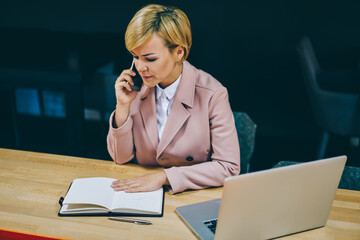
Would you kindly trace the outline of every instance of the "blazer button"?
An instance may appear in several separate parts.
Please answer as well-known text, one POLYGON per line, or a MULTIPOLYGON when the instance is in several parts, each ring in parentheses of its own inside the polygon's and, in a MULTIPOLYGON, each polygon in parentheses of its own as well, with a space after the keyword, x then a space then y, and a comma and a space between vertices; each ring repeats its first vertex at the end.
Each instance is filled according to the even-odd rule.
POLYGON ((193 157, 191 156, 187 156, 186 159, 188 161, 193 161, 193 157))

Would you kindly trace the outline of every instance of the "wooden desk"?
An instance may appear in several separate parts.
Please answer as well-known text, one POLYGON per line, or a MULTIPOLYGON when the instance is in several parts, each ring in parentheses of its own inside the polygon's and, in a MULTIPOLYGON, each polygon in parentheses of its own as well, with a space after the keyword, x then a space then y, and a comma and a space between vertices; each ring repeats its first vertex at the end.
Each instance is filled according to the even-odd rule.
MULTIPOLYGON (((140 225, 111 221, 103 217, 57 217, 59 208, 58 201, 60 196, 64 196, 70 183, 76 178, 100 176, 118 178, 126 178, 141 175, 150 171, 156 171, 160 169, 151 169, 136 165, 117 165, 113 162, 57 155, 11 150, 0 148, 0 228, 61 238, 90 240, 95 239, 196 239, 190 231, 181 221, 174 212, 176 207, 184 205, 213 199, 221 197, 221 188, 215 188, 197 191, 188 191, 174 195, 167 192, 165 198, 164 216, 160 218, 144 218, 152 221, 153 225, 140 225)), ((360 239, 360 192, 339 189, 337 193, 326 227, 285 237, 281 239, 360 239)))

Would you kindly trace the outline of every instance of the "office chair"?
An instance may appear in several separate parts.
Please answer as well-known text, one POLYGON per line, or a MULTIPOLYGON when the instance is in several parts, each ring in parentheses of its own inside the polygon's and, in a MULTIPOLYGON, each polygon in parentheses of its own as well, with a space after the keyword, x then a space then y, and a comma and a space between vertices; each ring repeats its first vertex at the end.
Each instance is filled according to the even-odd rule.
POLYGON ((235 121, 236 129, 238 134, 238 138, 240 146, 241 174, 244 173, 248 173, 250 168, 250 160, 252 156, 254 150, 255 142, 255 135, 257 126, 250 118, 246 113, 233 111, 233 113, 235 121))
POLYGON ((339 184, 339 188, 347 189, 351 190, 355 190, 360 191, 360 167, 346 166, 345 166, 343 174, 339 184))
MULTIPOLYGON (((344 170, 339 184, 339 188, 344 189, 355 190, 360 191, 360 167, 346 166, 345 165, 344 170)), ((283 167, 301 163, 302 162, 286 161, 280 161, 280 162, 276 164, 273 168, 283 167)))
POLYGON ((306 36, 298 43, 297 50, 299 59, 308 94, 308 96, 315 122, 323 131, 321 142, 317 155, 318 159, 324 158, 329 137, 329 133, 349 137, 360 137, 360 92, 356 93, 356 88, 352 88, 351 83, 360 83, 359 72, 355 71, 325 71, 320 67, 310 41, 306 36))

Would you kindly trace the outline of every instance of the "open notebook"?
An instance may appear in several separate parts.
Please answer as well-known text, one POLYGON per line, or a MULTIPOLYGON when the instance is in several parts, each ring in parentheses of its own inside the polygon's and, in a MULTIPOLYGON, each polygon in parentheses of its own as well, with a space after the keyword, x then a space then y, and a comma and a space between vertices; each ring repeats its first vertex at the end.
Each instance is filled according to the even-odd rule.
POLYGON ((61 202, 61 207, 58 214, 60 216, 90 216, 113 215, 142 216, 162 216, 163 214, 164 193, 163 188, 149 192, 127 193, 123 191, 114 191, 111 187, 112 182, 116 180, 112 178, 97 177, 93 178, 83 178, 75 179, 71 185, 65 197, 61 202))

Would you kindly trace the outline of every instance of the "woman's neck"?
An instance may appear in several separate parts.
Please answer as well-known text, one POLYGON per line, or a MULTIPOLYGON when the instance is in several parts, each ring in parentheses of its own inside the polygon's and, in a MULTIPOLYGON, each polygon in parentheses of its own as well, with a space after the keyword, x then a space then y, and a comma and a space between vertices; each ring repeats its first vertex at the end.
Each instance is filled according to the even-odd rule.
POLYGON ((178 79, 182 72, 183 67, 183 63, 182 62, 180 63, 176 63, 176 66, 175 66, 173 71, 172 72, 168 77, 168 78, 160 83, 159 84, 160 87, 164 89, 165 88, 169 86, 173 83, 178 79))

